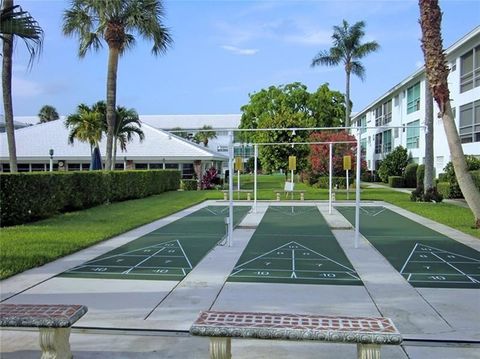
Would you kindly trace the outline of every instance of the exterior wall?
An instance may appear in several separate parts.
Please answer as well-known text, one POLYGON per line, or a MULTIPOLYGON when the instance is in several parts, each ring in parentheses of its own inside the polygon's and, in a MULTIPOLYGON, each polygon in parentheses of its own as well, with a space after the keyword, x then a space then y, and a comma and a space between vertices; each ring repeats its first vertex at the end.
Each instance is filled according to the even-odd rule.
MULTIPOLYGON (((408 124, 419 119, 420 126, 425 124, 425 72, 421 69, 380 97, 366 108, 355 115, 353 123, 361 127, 361 118, 365 115, 367 130, 361 134, 361 139, 366 145, 365 155, 369 170, 377 170, 376 163, 384 158, 394 148, 400 145, 407 147, 408 124), (392 120, 383 126, 375 124, 375 108, 391 99, 392 102, 392 120), (390 150, 383 148, 381 153, 375 153, 375 135, 385 131, 392 127, 392 145, 390 150), (420 102, 417 110, 407 114, 408 101, 407 90, 418 81, 420 85, 420 102)), ((451 71, 448 79, 452 106, 455 116, 456 127, 459 128, 460 112, 461 106, 480 100, 480 85, 462 93, 460 91, 461 56, 475 48, 480 49, 480 27, 469 33, 466 40, 460 41, 447 50, 447 58, 451 71)), ((450 154, 441 118, 437 116, 439 109, 434 103, 434 166, 437 175, 443 172, 443 168, 450 160, 450 154)), ((418 148, 408 148, 409 155, 420 164, 424 163, 425 147, 425 132, 423 127, 420 131, 418 148)), ((464 154, 480 156, 480 140, 474 138, 474 142, 463 144, 464 154)), ((480 126, 480 112, 477 111, 476 123, 480 126)), ((476 73, 480 76, 480 63, 476 73)))

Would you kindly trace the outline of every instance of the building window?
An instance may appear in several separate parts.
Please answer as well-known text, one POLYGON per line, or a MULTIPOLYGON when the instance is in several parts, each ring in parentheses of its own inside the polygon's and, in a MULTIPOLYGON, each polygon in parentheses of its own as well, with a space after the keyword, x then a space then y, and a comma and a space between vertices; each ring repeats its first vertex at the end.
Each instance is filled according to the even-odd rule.
POLYGON ((383 132, 383 151, 384 153, 388 153, 391 151, 392 147, 392 130, 388 130, 383 132))
POLYGON ((37 164, 31 164, 31 170, 36 172, 39 171, 45 171, 46 169, 45 164, 41 163, 40 164, 36 163, 37 164))
POLYGON ((192 163, 188 163, 186 164, 182 164, 182 178, 185 179, 193 179, 194 177, 195 172, 194 171, 194 166, 192 163))
POLYGON ((360 127, 360 133, 362 134, 366 132, 367 131, 366 126, 366 115, 364 115, 358 119, 357 122, 357 127, 360 127))
POLYGON ((375 114, 375 125, 377 126, 381 126, 390 122, 391 122, 392 118, 392 101, 390 100, 375 108, 377 109, 374 110, 375 114))
POLYGON ((30 172, 30 165, 28 164, 19 164, 21 163, 17 164, 17 168, 18 172, 30 172))
POLYGON ((460 58, 460 93, 470 90, 476 87, 480 86, 480 46, 478 46, 471 50, 462 56, 460 58))
POLYGON ((381 153, 382 149, 382 133, 379 133, 375 135, 375 153, 377 154, 381 153))
POLYGON ((81 165, 80 163, 68 163, 67 166, 67 170, 70 171, 80 171, 81 165))
POLYGON ((156 170, 163 169, 163 163, 150 163, 149 168, 152 170, 156 170))
POLYGON ((407 124, 407 144, 406 142, 407 149, 412 149, 419 148, 420 128, 419 129, 420 122, 421 121, 417 120, 407 124))
POLYGON ((409 114, 418 111, 420 108, 420 84, 419 82, 407 89, 407 114, 409 114))
POLYGON ((135 163, 135 169, 138 170, 147 170, 148 168, 148 164, 146 163, 135 163))
POLYGON ((165 169, 178 170, 179 168, 178 164, 176 163, 166 163, 165 165, 165 169))
POLYGON ((437 156, 436 159, 436 165, 435 165, 437 172, 438 173, 443 170, 444 164, 444 156, 437 156))
POLYGON ((459 128, 459 133, 462 144, 463 143, 480 142, 480 101, 477 101, 461 106, 460 105, 459 128))
POLYGON ((363 155, 365 155, 367 150, 367 139, 361 139, 360 143, 361 147, 361 151, 363 155))

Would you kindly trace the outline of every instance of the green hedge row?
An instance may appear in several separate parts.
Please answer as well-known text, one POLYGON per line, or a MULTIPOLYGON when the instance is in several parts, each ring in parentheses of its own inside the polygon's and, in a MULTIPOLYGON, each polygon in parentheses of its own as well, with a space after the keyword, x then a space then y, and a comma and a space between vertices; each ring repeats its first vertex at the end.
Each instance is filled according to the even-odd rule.
POLYGON ((404 178, 401 176, 389 176, 388 179, 388 183, 390 187, 395 188, 399 188, 404 187, 404 178))
POLYGON ((439 194, 441 194, 444 198, 448 198, 448 196, 450 192, 450 186, 449 182, 438 182, 436 185, 437 190, 439 194))
POLYGON ((180 172, 172 170, 162 170, 140 171, 131 171, 52 172, 32 173, 0 174, 0 226, 6 226, 20 224, 48 217, 60 212, 83 209, 106 203, 145 197, 180 188, 180 172))
POLYGON ((196 179, 183 179, 182 182, 181 186, 183 190, 188 191, 196 191, 198 187, 198 180, 196 179))
MULTIPOLYGON (((345 189, 346 187, 346 177, 332 177, 332 186, 335 188, 345 189)), ((329 188, 329 177, 319 177, 317 182, 313 185, 313 187, 318 188, 329 188)), ((354 176, 350 176, 349 179, 349 186, 351 187, 355 180, 354 176)))

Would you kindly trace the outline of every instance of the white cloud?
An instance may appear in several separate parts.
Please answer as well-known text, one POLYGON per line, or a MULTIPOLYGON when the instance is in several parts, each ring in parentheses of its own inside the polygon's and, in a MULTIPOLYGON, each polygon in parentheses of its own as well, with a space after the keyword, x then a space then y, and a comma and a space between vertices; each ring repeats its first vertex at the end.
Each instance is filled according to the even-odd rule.
POLYGON ((306 45, 310 46, 311 45, 330 45, 332 40, 331 39, 331 33, 326 31, 315 31, 309 33, 305 32, 301 33, 298 33, 294 35, 289 35, 285 36, 285 41, 297 44, 306 45))
POLYGON ((43 87, 38 83, 28 80, 16 76, 12 76, 12 92, 14 96, 23 97, 34 97, 42 94, 45 92, 43 87))
POLYGON ((227 45, 223 45, 222 48, 228 51, 237 55, 250 56, 257 54, 260 51, 257 49, 240 48, 233 46, 227 45))

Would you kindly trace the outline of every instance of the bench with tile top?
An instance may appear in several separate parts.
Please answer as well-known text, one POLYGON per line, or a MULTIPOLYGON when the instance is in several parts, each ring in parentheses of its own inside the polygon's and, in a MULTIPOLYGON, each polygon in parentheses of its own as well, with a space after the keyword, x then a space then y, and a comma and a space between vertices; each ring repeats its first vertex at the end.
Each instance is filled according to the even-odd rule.
POLYGON ((274 190, 274 192, 276 195, 276 201, 280 201, 281 199, 281 194, 285 194, 286 198, 290 193, 292 196, 292 200, 294 195, 294 194, 299 193, 300 195, 300 200, 304 202, 304 198, 305 190, 274 190))
POLYGON ((23 327, 34 327, 39 328, 40 334, 40 346, 42 350, 42 359, 67 359, 72 358, 69 341, 71 326, 87 312, 87 307, 82 305, 44 305, 22 304, 0 304, 0 326, 16 328, 23 327))
POLYGON ((358 358, 367 359, 380 359, 380 345, 401 345, 402 337, 390 319, 381 317, 374 318, 370 317, 323 316, 315 315, 264 313, 203 311, 190 329, 191 335, 206 336, 210 337, 210 358, 221 359, 231 359, 231 338, 285 340, 308 340, 339 343, 357 343, 358 358))

